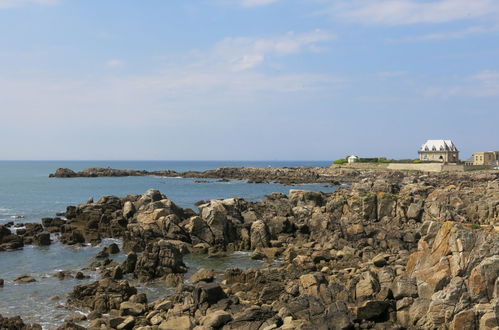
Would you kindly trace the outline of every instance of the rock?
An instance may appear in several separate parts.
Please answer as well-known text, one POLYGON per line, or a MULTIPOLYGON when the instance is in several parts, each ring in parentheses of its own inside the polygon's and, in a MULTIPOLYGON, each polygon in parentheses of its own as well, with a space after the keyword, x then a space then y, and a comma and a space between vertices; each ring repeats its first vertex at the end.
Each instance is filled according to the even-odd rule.
POLYGON ((388 264, 389 255, 387 254, 377 254, 372 260, 373 264, 378 267, 382 267, 388 264))
POLYGON ((471 329, 475 329, 477 328, 475 311, 470 310, 466 310, 456 314, 449 327, 452 330, 471 329))
POLYGON ((375 274, 369 271, 362 273, 359 281, 356 286, 355 289, 356 298, 360 300, 366 299, 372 297, 377 293, 378 293, 380 289, 380 285, 377 278, 375 274))
POLYGON ((132 316, 128 316, 115 328, 118 330, 132 330, 135 324, 135 318, 132 316))
POLYGON ((128 219, 132 218, 136 211, 134 204, 130 201, 126 201, 124 204, 123 209, 123 216, 127 219, 128 219))
POLYGON ((217 329, 220 328, 232 320, 232 316, 228 313, 224 311, 219 310, 205 316, 201 321, 201 324, 205 327, 217 329))
POLYGON ((79 313, 75 313, 67 317, 64 321, 64 322, 69 323, 75 323, 83 321, 87 319, 87 317, 83 314, 79 313))
POLYGON ((144 304, 125 301, 120 304, 120 315, 125 316, 130 316, 128 315, 134 316, 138 316, 142 315, 146 311, 146 307, 144 304))
POLYGON ((187 271, 187 269, 182 259, 182 255, 177 247, 171 243, 165 240, 161 240, 156 242, 148 244, 144 253, 139 257, 133 274, 141 281, 145 281, 164 276, 171 273, 183 273, 187 271))
POLYGON ((0 278, 0 287, 3 287, 4 285, 4 280, 0 278))
POLYGON ((120 250, 117 244, 115 243, 111 243, 113 244, 110 244, 107 248, 108 253, 111 254, 116 254, 120 252, 120 250))
POLYGON ((73 306, 89 308, 100 313, 107 313, 112 309, 118 310, 122 302, 128 301, 131 296, 137 293, 137 290, 129 285, 127 281, 121 281, 119 282, 109 278, 105 278, 87 285, 77 285, 69 295, 68 300, 68 304, 73 306))
POLYGON ((36 282, 36 279, 31 276, 27 275, 22 275, 18 277, 13 281, 16 283, 27 283, 36 282))
POLYGON ((414 298, 418 296, 417 287, 415 279, 399 278, 394 281, 392 288, 394 299, 398 300, 403 298, 406 297, 414 297, 414 298))
POLYGON ((87 278, 82 272, 77 272, 75 276, 76 279, 81 280, 87 278))
POLYGON ((256 220, 251 226, 251 249, 253 250, 257 248, 265 248, 270 246, 270 232, 269 234, 268 228, 264 222, 260 220, 256 220))
POLYGON ((174 317, 162 322, 157 329, 162 330, 190 330, 194 328, 195 323, 193 319, 191 317, 187 316, 182 316, 178 317, 174 317))
POLYGON ((387 318, 387 310, 389 306, 389 303, 384 301, 366 301, 361 306, 357 308, 356 313, 356 320, 383 320, 387 318))
POLYGON ((486 313, 480 318, 479 327, 480 330, 485 329, 483 330, 496 329, 499 325, 498 317, 496 312, 490 312, 486 313))
POLYGON ((11 330, 42 330, 42 327, 38 324, 25 324, 21 318, 21 317, 17 316, 9 318, 8 317, 4 317, 0 314, 0 329, 11 330))
POLYGON ((213 270, 209 270, 202 268, 192 275, 189 281, 194 284, 200 282, 212 282, 214 279, 214 274, 213 270))
POLYGON ((51 244, 50 233, 46 232, 43 232, 35 235, 33 240, 33 244, 41 246, 47 246, 51 244))
POLYGON ((198 284, 195 288, 193 293, 194 303, 198 305, 205 303, 209 305, 213 305, 220 300, 226 298, 226 294, 225 293, 218 283, 208 283, 204 284, 198 284))

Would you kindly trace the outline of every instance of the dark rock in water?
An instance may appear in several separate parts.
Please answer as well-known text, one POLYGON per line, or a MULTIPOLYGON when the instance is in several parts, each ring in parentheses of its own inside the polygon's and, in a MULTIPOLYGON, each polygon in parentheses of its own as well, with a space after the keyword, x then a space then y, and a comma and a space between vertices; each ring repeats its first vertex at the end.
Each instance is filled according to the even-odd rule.
POLYGON ((95 203, 94 202, 94 201, 93 197, 90 197, 88 198, 86 203, 89 204, 95 203))
POLYGON ((54 174, 50 174, 49 177, 57 177, 64 178, 75 177, 76 175, 76 174, 73 170, 66 168, 58 168, 54 174))
POLYGON ((4 330, 42 330, 42 327, 38 324, 25 324, 21 318, 20 316, 10 317, 12 318, 3 317, 0 313, 0 329, 4 330))
POLYGON ((43 233, 36 234, 33 240, 33 244, 41 246, 46 246, 51 244, 50 233, 46 232, 41 232, 43 233))
POLYGON ((6 226, 0 225, 0 249, 3 250, 11 250, 20 248, 24 246, 23 238, 22 237, 15 234, 12 234, 10 230, 6 226))
POLYGON ((75 278, 79 280, 87 278, 89 278, 89 276, 85 276, 82 272, 77 272, 75 276, 75 278))
POLYGON ((27 275, 22 275, 18 277, 13 281, 16 283, 27 283, 36 282, 36 279, 31 276, 27 275))
POLYGON ((60 280, 68 279, 73 278, 72 272, 69 270, 62 270, 64 271, 59 271, 54 274, 54 276, 58 278, 60 280))
POLYGON ((123 263, 122 266, 123 272, 127 274, 129 273, 133 273, 136 267, 137 259, 137 254, 133 252, 129 254, 128 254, 126 259, 123 263))
POLYGON ((3 287, 4 285, 4 280, 0 278, 0 287, 3 287))
POLYGON ((95 258, 100 259, 108 258, 109 256, 108 249, 106 248, 102 248, 104 249, 100 251, 95 257, 95 258))
POLYGON ((120 250, 117 244, 115 243, 111 243, 113 244, 110 244, 107 248, 108 253, 111 254, 116 254, 120 252, 120 250))

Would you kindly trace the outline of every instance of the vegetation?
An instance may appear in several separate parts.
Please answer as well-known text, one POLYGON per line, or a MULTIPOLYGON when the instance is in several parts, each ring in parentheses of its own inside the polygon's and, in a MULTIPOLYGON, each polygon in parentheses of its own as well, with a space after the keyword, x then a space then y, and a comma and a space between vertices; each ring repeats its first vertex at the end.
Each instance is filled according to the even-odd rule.
MULTIPOLYGON (((355 162, 360 163, 380 164, 385 163, 420 163, 422 162, 418 159, 388 159, 385 157, 374 157, 370 158, 360 158, 355 162)), ((348 163, 347 159, 348 157, 347 155, 347 157, 335 160, 333 163, 336 164, 344 164, 348 163)))

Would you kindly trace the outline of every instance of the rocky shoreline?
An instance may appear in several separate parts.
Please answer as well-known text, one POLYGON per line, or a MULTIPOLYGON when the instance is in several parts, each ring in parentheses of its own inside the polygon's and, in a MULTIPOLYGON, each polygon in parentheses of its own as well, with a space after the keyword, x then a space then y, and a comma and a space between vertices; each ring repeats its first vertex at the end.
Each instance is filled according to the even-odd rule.
MULTIPOLYGON (((48 177, 61 178, 88 177, 113 177, 136 176, 151 176, 172 177, 202 179, 237 180, 244 180, 250 183, 269 183, 271 182, 285 184, 323 183, 338 184, 341 182, 351 182, 359 180, 359 173, 362 177, 369 171, 357 171, 348 169, 332 170, 326 167, 301 167, 279 168, 234 167, 225 167, 203 171, 196 171, 178 172, 171 170, 151 171, 122 169, 100 168, 90 168, 77 172, 67 168, 59 168, 53 173, 48 177)), ((205 182, 200 180, 201 183, 205 182)))
MULTIPOLYGON (((88 315, 65 322, 59 329, 82 329, 81 323, 91 329, 366 329, 493 329, 498 326, 499 303, 499 175, 492 173, 452 174, 425 174, 410 172, 376 172, 365 171, 355 173, 355 183, 328 194, 293 189, 288 195, 276 193, 259 202, 248 202, 239 197, 198 203, 199 212, 180 207, 156 190, 150 190, 141 195, 105 196, 98 200, 67 208, 63 218, 45 218, 40 226, 26 225, 26 231, 14 233, 6 226, 0 226, 0 247, 8 250, 43 241, 41 235, 56 234, 64 244, 72 245, 88 243, 95 244, 108 237, 123 238, 123 250, 129 255, 120 265, 109 258, 117 249, 110 246, 101 252, 92 267, 100 270, 101 279, 93 283, 76 286, 67 299, 67 306, 88 310, 88 315), (187 279, 183 256, 190 252, 214 258, 238 250, 250 251, 252 257, 269 261, 268 267, 245 270, 229 267, 219 279, 210 269, 203 269, 187 279), (160 279, 167 285, 177 287, 174 295, 151 302, 125 279, 130 277, 141 283, 160 279)), ((252 170, 217 169, 209 177, 237 179, 261 178, 262 182, 279 180, 278 169, 261 169, 251 176, 252 170)), ((20 325, 19 321, 0 317, 0 328, 17 329, 35 329, 36 325, 20 325)), ((57 170, 57 177, 85 176, 78 173, 57 170)), ((88 170, 88 176, 111 176, 88 170)), ((296 173, 288 181, 299 180, 296 173)), ((336 180, 334 174, 326 180, 336 180)))

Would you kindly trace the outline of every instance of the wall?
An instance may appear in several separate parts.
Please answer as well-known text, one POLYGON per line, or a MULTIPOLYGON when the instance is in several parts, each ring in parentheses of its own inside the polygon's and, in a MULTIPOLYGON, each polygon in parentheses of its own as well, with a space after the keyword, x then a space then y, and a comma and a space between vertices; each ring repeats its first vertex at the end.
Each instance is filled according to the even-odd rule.
POLYGON ((393 170, 413 170, 417 171, 436 172, 441 172, 443 167, 446 166, 460 166, 458 165, 445 165, 438 163, 415 164, 398 163, 390 163, 387 168, 393 170))

